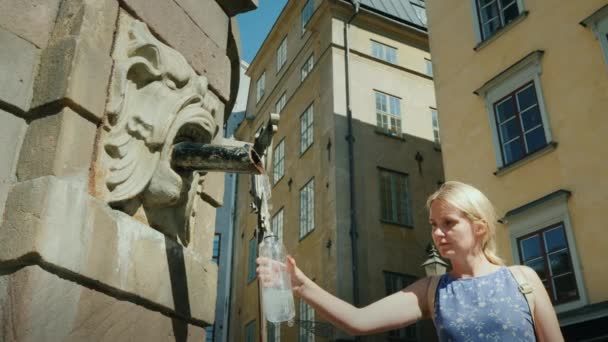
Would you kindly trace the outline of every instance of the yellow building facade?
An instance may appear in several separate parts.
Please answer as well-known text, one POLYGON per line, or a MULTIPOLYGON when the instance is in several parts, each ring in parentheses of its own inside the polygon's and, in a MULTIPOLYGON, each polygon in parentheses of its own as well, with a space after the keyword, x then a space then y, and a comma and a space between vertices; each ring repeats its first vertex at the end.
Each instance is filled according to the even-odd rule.
MULTIPOLYGON (((269 119, 269 113, 280 113, 280 122, 271 147, 264 158, 272 189, 271 227, 306 274, 328 291, 351 303, 364 306, 402 288, 425 275, 421 265, 426 259, 431 236, 424 200, 444 180, 437 124, 432 71, 425 22, 424 1, 405 2, 392 14, 368 1, 362 1, 358 12, 349 1, 318 0, 302 1, 289 0, 247 71, 251 81, 246 118, 237 131, 237 137, 250 140, 269 119), (351 130, 349 135, 349 106, 351 110, 351 130)), ((251 211, 250 176, 240 176, 238 182, 233 284, 229 339, 236 341, 260 341, 265 334, 268 341, 302 341, 353 340, 322 321, 310 307, 296 299, 296 323, 295 327, 267 328, 260 320, 257 283, 254 266, 257 217, 251 211)), ((428 321, 409 328, 363 338, 362 341, 384 341, 391 338, 407 341, 434 340, 434 331, 428 321)))
POLYGON ((470 183, 482 190, 493 202, 503 223, 498 232, 499 254, 509 263, 530 265, 539 273, 554 303, 566 340, 600 340, 608 338, 608 275, 605 264, 608 253, 608 236, 602 214, 608 207, 608 168, 603 137, 608 128, 606 113, 608 106, 608 4, 605 0, 570 1, 528 0, 495 1, 485 0, 452 1, 428 0, 427 4, 429 32, 434 65, 436 94, 442 127, 441 136, 446 179, 470 183))

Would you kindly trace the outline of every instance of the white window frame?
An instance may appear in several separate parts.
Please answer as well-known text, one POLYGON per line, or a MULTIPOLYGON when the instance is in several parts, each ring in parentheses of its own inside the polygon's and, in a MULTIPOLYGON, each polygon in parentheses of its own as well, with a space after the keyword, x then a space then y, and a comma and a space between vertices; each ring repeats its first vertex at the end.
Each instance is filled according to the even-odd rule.
POLYGON ((281 114, 286 104, 286 92, 284 92, 276 103, 275 106, 275 113, 277 114, 281 114))
POLYGON ((273 152, 273 184, 276 184, 284 175, 284 164, 285 156, 284 145, 285 139, 282 139, 276 146, 273 152))
POLYGON ((307 151, 312 144, 314 140, 314 104, 311 104, 303 113, 300 117, 300 155, 307 151))
POLYGON ((377 58, 389 63, 393 64, 397 64, 397 53, 398 49, 389 45, 382 43, 372 39, 371 42, 371 55, 375 58, 377 58), (393 51, 393 54, 390 54, 389 51, 393 51))
POLYGON ((608 65, 608 6, 607 4, 580 23, 586 27, 590 27, 596 37, 599 41, 600 46, 602 50, 607 67, 608 65))
POLYGON ((257 249, 258 247, 257 243, 257 239, 256 237, 252 237, 249 241, 248 265, 247 282, 247 283, 251 283, 252 281, 256 279, 256 273, 255 269, 256 267, 255 260, 257 257, 258 253, 257 249))
POLYGON ((376 117, 376 125, 378 129, 388 134, 396 135, 397 136, 401 136, 403 132, 403 126, 402 109, 401 98, 376 90, 374 90, 374 102, 376 117), (386 111, 379 108, 377 103, 379 95, 385 98, 386 111), (392 106, 390 102, 395 99, 398 103, 398 113, 394 113, 391 109, 392 106), (378 115, 382 118, 386 117, 386 121, 388 126, 386 128, 378 122, 378 115), (391 119, 395 120, 395 128, 391 123, 391 119))
POLYGON ((287 37, 288 36, 284 37, 279 46, 277 49, 276 55, 277 63, 277 72, 279 72, 285 64, 287 60, 287 37))
POLYGON ((514 263, 521 264, 521 260, 519 254, 517 239, 562 221, 569 249, 574 273, 579 294, 579 300, 557 305, 555 309, 557 313, 565 312, 571 310, 582 307, 588 304, 587 296, 582 276, 582 270, 577 250, 577 246, 572 229, 572 225, 568 209, 568 193, 564 192, 555 197, 523 211, 512 215, 506 218, 506 223, 509 229, 511 245, 511 250, 514 263))
POLYGON ((258 103, 265 93, 265 70, 260 76, 257 81, 256 84, 256 103, 258 103))
MULTIPOLYGON (((475 35, 476 37, 476 43, 478 44, 493 37, 497 34, 496 32, 492 35, 484 39, 481 29, 481 24, 479 14, 477 8, 477 0, 470 0, 470 5, 471 9, 475 35)), ((524 4, 524 0, 517 0, 517 3, 519 10, 520 15, 526 11, 524 4)), ((510 23, 506 25, 507 27, 510 23)))
POLYGON ((427 76, 432 77, 434 77, 433 70, 432 60, 428 58, 425 58, 425 64, 426 68, 425 72, 427 76))
MULTIPOLYGON (((300 299, 299 304, 299 320, 314 321, 315 319, 315 312, 313 308, 307 303, 304 300, 300 299)), ((304 324, 299 326, 299 342, 315 342, 315 336, 313 332, 305 328, 308 325, 304 324)))
POLYGON ((314 213, 315 209, 314 194, 314 176, 300 189, 300 213, 299 234, 299 238, 301 239, 308 235, 315 227, 314 213))
POLYGON ((314 54, 311 54, 308 58, 304 63, 301 69, 301 82, 302 82, 308 77, 312 70, 314 66, 314 54))
POLYGON ((277 236, 278 240, 282 242, 284 236, 283 232, 284 226, 284 208, 280 208, 275 214, 272 218, 271 221, 271 229, 273 233, 277 236))
POLYGON ((551 144, 553 140, 550 128, 550 121, 547 113, 543 95, 540 76, 542 72, 541 67, 541 63, 542 51, 535 51, 524 58, 498 76, 494 78, 475 91, 475 93, 483 98, 485 102, 494 148, 496 164, 499 170, 505 165, 502 156, 502 150, 501 143, 495 118, 494 104, 515 90, 529 82, 534 81, 534 85, 544 129, 547 145, 551 144))
POLYGON ((314 0, 307 0, 301 11, 301 17, 300 15, 301 23, 301 30, 302 36, 306 31, 306 25, 310 20, 314 12, 314 0))

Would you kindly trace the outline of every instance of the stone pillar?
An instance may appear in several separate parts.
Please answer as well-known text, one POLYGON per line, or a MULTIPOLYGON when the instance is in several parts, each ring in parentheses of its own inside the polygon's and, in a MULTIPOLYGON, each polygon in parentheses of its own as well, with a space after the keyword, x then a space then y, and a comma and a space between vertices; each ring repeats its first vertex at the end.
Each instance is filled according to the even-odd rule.
POLYGON ((205 340, 204 327, 213 324, 216 293, 217 267, 211 260, 216 208, 223 203, 223 173, 179 173, 170 167, 171 145, 185 140, 209 143, 220 142, 222 127, 236 97, 238 65, 238 38, 231 17, 240 11, 254 8, 258 1, 244 0, 238 2, 185 0, 0 0, 0 187, 0 341, 165 341, 205 340))

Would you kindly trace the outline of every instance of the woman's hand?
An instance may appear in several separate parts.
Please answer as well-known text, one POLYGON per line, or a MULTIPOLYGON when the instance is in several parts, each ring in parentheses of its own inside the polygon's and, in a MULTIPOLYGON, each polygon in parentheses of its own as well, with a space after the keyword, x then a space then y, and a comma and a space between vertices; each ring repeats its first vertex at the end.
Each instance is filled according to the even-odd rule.
POLYGON ((297 295, 300 296, 306 282, 309 281, 308 277, 298 268, 295 261, 291 256, 287 256, 287 262, 286 264, 274 261, 265 257, 259 257, 255 260, 257 265, 256 271, 257 275, 264 287, 270 287, 277 286, 279 280, 272 275, 284 270, 285 269, 290 277, 293 292, 297 295))

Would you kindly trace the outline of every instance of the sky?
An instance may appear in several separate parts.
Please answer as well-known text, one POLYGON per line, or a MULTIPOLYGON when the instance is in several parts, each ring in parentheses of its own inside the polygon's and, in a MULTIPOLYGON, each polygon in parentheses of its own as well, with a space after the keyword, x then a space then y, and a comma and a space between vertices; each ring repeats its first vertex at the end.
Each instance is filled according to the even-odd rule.
POLYGON ((259 5, 257 9, 252 11, 237 15, 237 19, 240 31, 241 45, 241 58, 250 64, 273 25, 284 6, 288 0, 259 0, 259 5))

